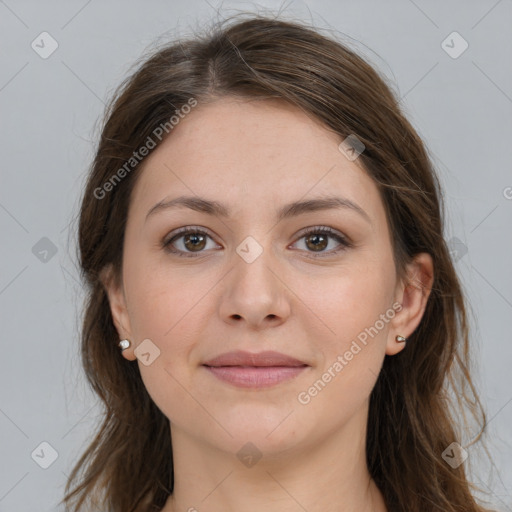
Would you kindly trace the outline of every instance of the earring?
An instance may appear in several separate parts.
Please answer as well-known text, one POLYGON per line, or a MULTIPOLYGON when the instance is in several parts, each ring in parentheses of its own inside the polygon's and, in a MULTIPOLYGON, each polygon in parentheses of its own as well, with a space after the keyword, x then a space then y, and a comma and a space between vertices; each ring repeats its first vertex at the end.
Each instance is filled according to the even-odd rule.
POLYGON ((121 349, 121 351, 123 351, 129 347, 130 347, 131 343, 128 339, 124 339, 119 342, 118 345, 121 349))
POLYGON ((404 342, 408 341, 407 340, 405 337, 398 335, 397 335, 395 339, 397 343, 404 342))

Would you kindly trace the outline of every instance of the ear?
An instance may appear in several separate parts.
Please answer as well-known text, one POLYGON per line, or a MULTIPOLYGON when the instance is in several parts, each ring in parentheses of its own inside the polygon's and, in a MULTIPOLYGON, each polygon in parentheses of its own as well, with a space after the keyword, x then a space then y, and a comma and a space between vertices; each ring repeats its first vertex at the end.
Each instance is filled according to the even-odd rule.
POLYGON ((407 342, 396 342, 396 336, 399 335, 407 338, 413 333, 420 323, 424 313, 431 290, 434 278, 433 260, 430 254, 426 253, 419 253, 414 256, 412 261, 407 266, 406 273, 407 275, 406 282, 399 281, 395 295, 395 301, 402 305, 402 309, 398 311, 393 319, 390 323, 389 337, 387 342, 386 351, 386 355, 394 355, 401 351, 405 346, 407 342))
POLYGON ((135 360, 134 348, 134 341, 131 328, 130 320, 126 303, 122 281, 118 284, 114 277, 111 263, 100 272, 100 280, 104 287, 108 297, 112 318, 120 340, 127 339, 131 341, 131 346, 120 353, 128 360, 135 360))

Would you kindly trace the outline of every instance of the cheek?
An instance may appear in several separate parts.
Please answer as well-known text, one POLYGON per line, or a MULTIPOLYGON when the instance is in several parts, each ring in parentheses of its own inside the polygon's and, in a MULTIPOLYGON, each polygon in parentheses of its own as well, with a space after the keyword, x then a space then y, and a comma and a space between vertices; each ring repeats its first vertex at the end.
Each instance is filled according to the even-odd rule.
POLYGON ((321 359, 315 376, 311 381, 312 388, 304 389, 304 400, 315 400, 314 408, 334 403, 343 404, 343 410, 332 410, 333 415, 344 415, 358 408, 369 395, 374 386, 384 358, 389 326, 395 312, 392 308, 392 293, 394 285, 394 267, 391 259, 387 262, 375 258, 370 262, 345 269, 335 278, 325 280, 322 284, 310 282, 314 289, 313 294, 317 299, 317 303, 312 307, 318 314, 329 329, 323 328, 324 337, 316 342, 316 349, 321 352, 321 359))
POLYGON ((148 269, 134 264, 131 271, 127 264, 128 282, 126 286, 129 301, 130 319, 133 333, 137 343, 149 338, 159 349, 159 356, 148 366, 144 365, 141 360, 137 361, 143 382, 150 396, 166 417, 173 422, 188 424, 201 415, 201 411, 196 409, 186 390, 192 389, 188 367, 191 362, 191 352, 204 331, 204 319, 212 315, 211 311, 205 311, 208 304, 206 293, 211 287, 207 281, 191 277, 178 276, 176 271, 164 274, 161 269, 148 269), (188 404, 184 410, 183 404, 188 404))
POLYGON ((394 284, 392 269, 381 260, 375 260, 368 264, 363 264, 348 266, 333 274, 321 278, 315 277, 310 279, 301 286, 300 296, 308 298, 304 301, 323 323, 322 331, 332 338, 339 347, 373 325, 380 319, 380 315, 386 313, 392 305, 394 284))
POLYGON ((368 398, 374 386, 384 359, 389 322, 395 314, 390 301, 390 280, 384 276, 390 275, 388 268, 387 274, 376 266, 373 272, 359 273, 332 280, 323 287, 325 292, 318 302, 315 310, 329 328, 323 330, 326 334, 315 339, 315 348, 321 355, 318 362, 318 367, 307 384, 299 390, 296 400, 308 416, 324 417, 326 424, 337 425, 346 421, 361 408, 368 398))
POLYGON ((132 330, 137 339, 150 338, 156 342, 165 344, 196 322, 189 322, 207 303, 207 293, 211 286, 207 277, 192 269, 175 268, 160 261, 152 262, 150 257, 146 254, 133 252, 133 258, 127 258, 125 265, 125 279, 126 293, 129 298, 128 306, 132 330))

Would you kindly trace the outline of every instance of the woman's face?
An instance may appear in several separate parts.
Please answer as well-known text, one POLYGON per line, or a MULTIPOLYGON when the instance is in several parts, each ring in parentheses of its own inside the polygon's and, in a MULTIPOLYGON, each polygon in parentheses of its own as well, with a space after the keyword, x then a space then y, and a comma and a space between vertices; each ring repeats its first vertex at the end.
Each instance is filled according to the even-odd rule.
POLYGON ((175 126, 171 135, 148 157, 132 195, 126 228, 121 290, 108 288, 112 311, 120 336, 130 338, 133 347, 123 352, 124 357, 137 360, 145 386, 157 406, 170 419, 172 430, 235 454, 250 440, 262 453, 307 446, 344 427, 360 432, 365 428, 368 399, 386 354, 393 355, 404 347, 395 341, 396 334, 410 335, 421 318, 399 307, 404 301, 404 286, 397 280, 385 211, 376 186, 356 160, 349 159, 338 147, 342 139, 295 108, 280 102, 226 98, 209 105, 199 105, 175 126), (203 364, 224 353, 238 350, 253 353, 273 350, 302 362, 301 368, 223 368, 212 370, 203 364), (185 195, 197 204, 153 207, 185 195), (330 207, 315 207, 315 201, 331 199, 330 207), (201 199, 220 208, 215 214, 201 199), (190 227, 189 235, 176 231, 190 227), (137 352, 131 350, 147 339, 137 352))

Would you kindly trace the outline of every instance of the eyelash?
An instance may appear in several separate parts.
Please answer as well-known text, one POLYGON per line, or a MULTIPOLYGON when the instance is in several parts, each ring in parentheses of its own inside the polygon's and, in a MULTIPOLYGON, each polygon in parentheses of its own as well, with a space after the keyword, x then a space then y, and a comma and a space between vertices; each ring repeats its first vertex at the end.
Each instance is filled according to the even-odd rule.
MULTIPOLYGON (((312 234, 318 234, 329 235, 341 244, 338 248, 325 252, 320 252, 316 254, 311 251, 306 251, 312 253, 314 258, 320 258, 337 254, 342 251, 354 246, 347 238, 341 235, 336 231, 329 227, 325 226, 315 226, 302 233, 298 240, 306 237, 312 234)), ((188 234, 199 234, 212 238, 207 231, 200 228, 190 227, 187 227, 178 229, 171 238, 162 242, 162 247, 168 252, 176 255, 180 257, 198 257, 195 255, 201 255, 202 251, 196 253, 192 252, 186 252, 173 248, 172 243, 178 239, 188 234)))

